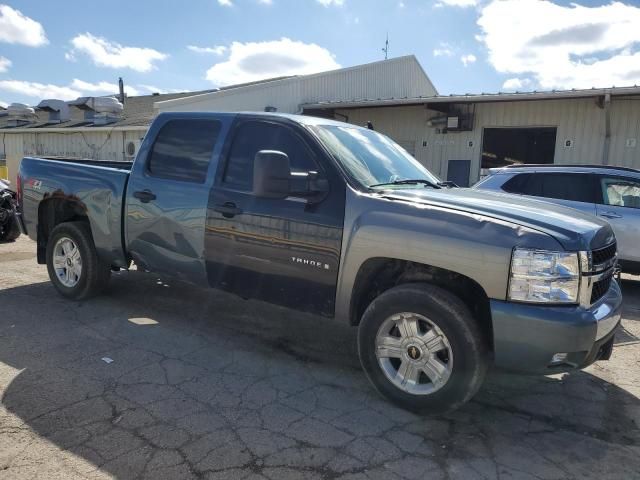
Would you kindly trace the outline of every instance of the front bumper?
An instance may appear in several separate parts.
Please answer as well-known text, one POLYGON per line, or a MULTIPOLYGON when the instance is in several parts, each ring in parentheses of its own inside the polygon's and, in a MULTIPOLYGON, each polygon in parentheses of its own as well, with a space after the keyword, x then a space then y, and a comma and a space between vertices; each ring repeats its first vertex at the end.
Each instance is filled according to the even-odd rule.
POLYGON ((545 306, 490 300, 493 328, 495 363, 497 367, 517 372, 550 374, 585 367, 599 359, 606 359, 610 354, 614 336, 621 319, 622 296, 620 288, 616 281, 612 281, 608 292, 597 302, 589 308, 578 306, 545 306), (559 353, 567 353, 566 357, 563 361, 552 364, 552 357, 559 353))

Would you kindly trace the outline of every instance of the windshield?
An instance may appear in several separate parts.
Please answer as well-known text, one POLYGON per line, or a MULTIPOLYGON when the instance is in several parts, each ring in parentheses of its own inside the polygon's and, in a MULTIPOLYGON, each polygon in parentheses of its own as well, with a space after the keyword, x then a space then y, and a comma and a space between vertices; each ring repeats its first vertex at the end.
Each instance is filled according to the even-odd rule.
MULTIPOLYGON (((437 184, 441 181, 431 173, 400 146, 387 137, 372 130, 368 130, 346 126, 332 126, 327 125, 311 127, 331 152, 354 179, 364 186, 371 188, 390 188, 394 182, 400 182, 404 180, 423 180, 432 184, 437 184)), ((413 187, 424 188, 424 184, 416 183, 412 185, 403 184, 398 186, 404 188, 413 187)))

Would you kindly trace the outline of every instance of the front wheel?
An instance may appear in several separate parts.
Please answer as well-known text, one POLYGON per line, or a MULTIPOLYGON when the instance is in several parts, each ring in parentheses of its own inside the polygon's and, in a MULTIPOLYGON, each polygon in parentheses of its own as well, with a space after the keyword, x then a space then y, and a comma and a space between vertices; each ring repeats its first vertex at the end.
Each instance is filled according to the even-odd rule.
POLYGON ((68 222, 57 225, 53 230, 47 243, 46 260, 50 280, 61 295, 74 300, 81 300, 97 294, 105 287, 110 276, 110 267, 103 262, 98 257, 88 224, 84 222, 68 222))
POLYGON ((443 289, 429 284, 407 284, 395 287, 383 293, 372 302, 363 315, 358 331, 358 349, 361 362, 367 376, 374 386, 382 395, 404 408, 422 413, 437 414, 453 410, 472 398, 483 383, 488 364, 487 345, 479 326, 464 303, 458 297, 443 289))

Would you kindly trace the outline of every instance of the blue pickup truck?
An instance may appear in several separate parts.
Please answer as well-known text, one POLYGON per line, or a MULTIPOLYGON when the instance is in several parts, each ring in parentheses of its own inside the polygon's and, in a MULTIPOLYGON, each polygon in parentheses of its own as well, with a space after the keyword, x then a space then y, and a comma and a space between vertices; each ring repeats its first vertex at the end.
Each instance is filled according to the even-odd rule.
POLYGON ((18 217, 24 232, 37 242, 37 261, 47 266, 52 283, 61 295, 77 301, 101 292, 114 269, 128 269, 133 262, 140 269, 169 275, 202 287, 210 287, 342 320, 358 327, 358 351, 364 371, 380 393, 405 408, 431 413, 450 411, 471 398, 480 387, 489 366, 546 374, 580 368, 610 357, 616 329, 620 323, 621 291, 613 276, 618 253, 612 227, 596 217, 534 200, 475 190, 454 188, 438 179, 392 140, 370 129, 324 119, 267 113, 175 113, 159 115, 152 125, 133 163, 23 158, 18 179, 18 217))

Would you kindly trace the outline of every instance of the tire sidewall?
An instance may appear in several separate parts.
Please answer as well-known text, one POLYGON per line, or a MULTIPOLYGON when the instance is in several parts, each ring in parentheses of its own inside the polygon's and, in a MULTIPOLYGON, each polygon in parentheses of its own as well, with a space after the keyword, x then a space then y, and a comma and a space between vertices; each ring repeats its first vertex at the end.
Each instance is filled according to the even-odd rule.
POLYGON ((76 223, 66 223, 56 226, 47 242, 46 259, 47 269, 51 281, 58 292, 65 297, 75 299, 81 299, 85 297, 90 289, 91 276, 95 267, 95 252, 91 243, 89 243, 91 236, 88 228, 76 223), (53 265, 53 254, 55 246, 58 241, 61 237, 66 237, 72 240, 76 245, 79 250, 82 261, 82 271, 78 283, 72 287, 68 287, 62 284, 58 278, 53 265))
POLYGON ((487 366, 486 349, 478 327, 465 305, 456 297, 442 289, 428 285, 411 284, 404 286, 396 287, 384 293, 373 301, 363 315, 358 334, 358 347, 361 363, 369 379, 380 393, 406 409, 423 413, 443 413, 454 409, 469 400, 476 392, 483 381, 487 366), (381 324, 391 316, 403 312, 417 313, 424 316, 440 328, 448 340, 451 347, 453 362, 451 375, 447 383, 435 392, 427 395, 414 395, 402 391, 388 380, 379 364, 376 354, 376 337, 381 324))

